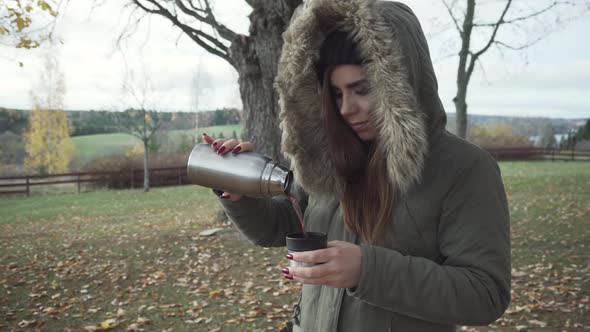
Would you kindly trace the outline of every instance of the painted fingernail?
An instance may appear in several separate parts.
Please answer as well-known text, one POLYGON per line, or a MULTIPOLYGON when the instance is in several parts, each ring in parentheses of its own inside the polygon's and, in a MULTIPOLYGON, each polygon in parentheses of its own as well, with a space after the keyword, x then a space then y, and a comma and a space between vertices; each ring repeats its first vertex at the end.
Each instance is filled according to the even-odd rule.
POLYGON ((224 153, 226 149, 226 148, 227 147, 223 146, 218 149, 220 150, 217 150, 217 153, 220 154, 224 153))
POLYGON ((222 199, 228 199, 230 196, 231 195, 223 194, 219 197, 222 199))
POLYGON ((212 146, 215 147, 217 147, 218 143, 219 142, 213 142, 212 146))
POLYGON ((202 136, 209 136, 205 133, 203 133, 202 136))
POLYGON ((289 280, 293 280, 293 277, 288 275, 283 275, 283 277, 289 280))
POLYGON ((290 275, 289 274, 289 269, 288 268, 284 268, 280 271, 284 274, 290 275))
POLYGON ((240 152, 242 148, 239 146, 235 148, 231 151, 233 152, 231 153, 236 154, 240 152))
POLYGON ((286 257, 288 260, 293 260, 293 258, 292 254, 287 254, 286 257))

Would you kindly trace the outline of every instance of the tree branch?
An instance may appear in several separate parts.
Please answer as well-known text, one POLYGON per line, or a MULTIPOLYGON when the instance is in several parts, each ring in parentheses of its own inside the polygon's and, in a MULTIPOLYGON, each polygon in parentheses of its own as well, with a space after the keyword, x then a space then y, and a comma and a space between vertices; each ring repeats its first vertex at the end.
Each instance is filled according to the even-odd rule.
MULTIPOLYGON (((471 61, 473 62, 477 61, 477 58, 486 52, 491 46, 494 43, 499 27, 505 23, 504 18, 510 7, 512 3, 512 0, 508 0, 504 9, 498 21, 494 27, 494 30, 486 46, 479 51, 472 54, 472 58, 471 61)), ((474 64, 472 62, 469 67, 472 68, 474 64)))
POLYGON ((212 27, 218 32, 221 37, 230 42, 234 40, 237 36, 237 33, 236 33, 222 24, 218 23, 213 13, 210 5, 208 0, 203 0, 204 4, 199 0, 199 3, 205 8, 198 8, 193 5, 191 1, 189 2, 191 9, 186 6, 182 0, 175 0, 175 3, 181 11, 188 15, 193 17, 202 22, 208 24, 212 27), (205 15, 199 14, 201 13, 205 15))
POLYGON ((531 13, 531 14, 515 18, 509 20, 505 20, 501 22, 491 23, 487 23, 473 24, 474 27, 495 27, 502 24, 509 24, 530 19, 545 13, 549 11, 555 7, 559 5, 566 5, 564 4, 576 5, 569 1, 562 1, 554 0, 550 5, 536 12, 531 13))
POLYGON ((454 15, 452 9, 454 7, 455 3, 454 1, 452 5, 450 5, 446 2, 448 1, 442 0, 441 0, 442 2, 445 6, 449 14, 453 21, 456 28, 460 35, 463 35, 463 32, 456 17, 454 15))
MULTIPOLYGON (((156 8, 149 8, 142 3, 141 0, 133 0, 133 3, 148 13, 155 14, 165 17, 178 27, 200 46, 210 53, 218 56, 225 60, 233 66, 234 66, 233 62, 229 55, 229 48, 216 38, 207 34, 200 30, 195 29, 183 23, 174 15, 155 0, 145 0, 156 8)), ((189 13, 197 14, 196 12, 191 10, 184 6, 183 6, 189 13)), ((202 18, 201 14, 196 16, 191 14, 189 14, 197 19, 202 18)), ((227 29, 226 34, 228 34, 232 30, 227 29)), ((209 22, 203 21, 203 22, 211 25, 209 22)))
POLYGON ((540 36, 534 40, 522 45, 518 46, 514 46, 501 41, 494 41, 495 44, 502 47, 512 50, 517 51, 523 50, 532 46, 544 39, 544 36, 540 36))

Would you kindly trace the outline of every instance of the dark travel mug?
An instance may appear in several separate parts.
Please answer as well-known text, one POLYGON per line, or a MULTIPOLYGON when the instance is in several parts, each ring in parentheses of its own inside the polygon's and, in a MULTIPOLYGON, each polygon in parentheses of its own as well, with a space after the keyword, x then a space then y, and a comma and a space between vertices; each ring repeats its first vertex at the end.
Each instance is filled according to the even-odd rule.
MULTIPOLYGON (((287 248, 289 253, 298 252, 310 251, 327 248, 327 234, 319 232, 308 232, 304 233, 295 233, 291 234, 286 237, 286 242, 287 248)), ((300 266, 309 267, 317 264, 309 263, 297 262, 293 260, 290 260, 289 266, 293 267, 300 266)))

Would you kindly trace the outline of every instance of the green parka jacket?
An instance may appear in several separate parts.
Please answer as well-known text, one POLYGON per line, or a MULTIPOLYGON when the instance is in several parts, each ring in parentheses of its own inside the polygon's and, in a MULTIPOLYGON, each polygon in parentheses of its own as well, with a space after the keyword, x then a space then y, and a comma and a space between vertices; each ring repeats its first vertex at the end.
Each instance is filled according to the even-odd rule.
MULTIPOLYGON (((307 230, 327 232, 329 241, 342 240, 360 244, 362 253, 360 282, 355 289, 337 289, 325 286, 303 285, 300 316, 301 328, 306 332, 339 331, 454 331, 456 325, 486 325, 500 317, 510 303, 510 229, 506 196, 497 164, 486 152, 445 131, 446 116, 437 91, 437 83, 425 38, 417 19, 409 8, 400 3, 365 0, 307 0, 296 12, 284 36, 284 44, 276 83, 281 104, 282 149, 290 160, 298 186, 295 191, 302 206, 307 230), (342 218, 339 200, 342 186, 327 151, 327 143, 321 119, 319 85, 315 69, 321 43, 326 35, 337 27, 350 32, 358 43, 362 57, 367 60, 366 71, 372 90, 373 106, 370 121, 378 128, 375 142, 386 156, 389 180, 398 193, 391 222, 393 233, 385 244, 378 246, 365 243, 346 230, 342 218)), ((249 239, 260 246, 284 246, 286 234, 300 231, 297 218, 286 198, 258 199, 245 197, 237 202, 221 201, 228 215, 249 239)))

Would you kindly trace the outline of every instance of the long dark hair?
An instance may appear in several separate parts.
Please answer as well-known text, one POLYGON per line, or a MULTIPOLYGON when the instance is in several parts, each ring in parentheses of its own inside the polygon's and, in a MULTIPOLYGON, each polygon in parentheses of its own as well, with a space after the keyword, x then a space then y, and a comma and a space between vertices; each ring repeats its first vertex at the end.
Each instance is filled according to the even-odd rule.
POLYGON ((330 85, 331 77, 334 67, 330 66, 325 70, 323 79, 322 90, 323 122, 327 135, 330 154, 338 174, 344 181, 344 191, 340 200, 343 211, 344 222, 348 230, 361 237, 364 241, 374 244, 382 243, 388 235, 392 235, 392 222, 394 199, 394 192, 387 175, 385 155, 375 141, 371 144, 363 142, 353 130, 345 123, 336 104, 330 85))

